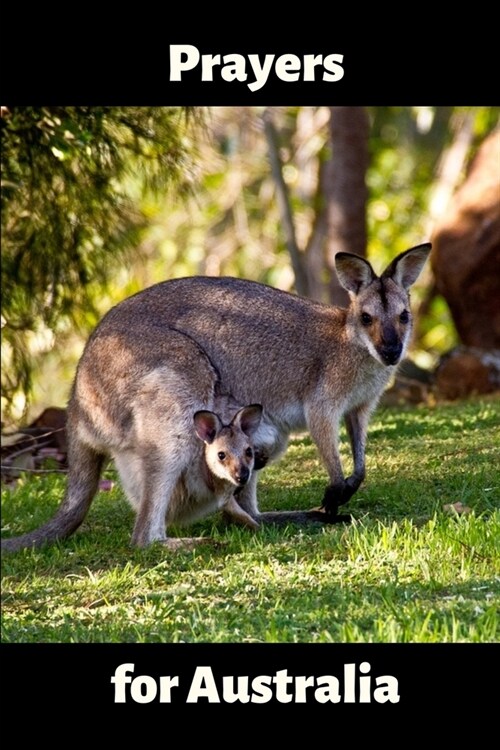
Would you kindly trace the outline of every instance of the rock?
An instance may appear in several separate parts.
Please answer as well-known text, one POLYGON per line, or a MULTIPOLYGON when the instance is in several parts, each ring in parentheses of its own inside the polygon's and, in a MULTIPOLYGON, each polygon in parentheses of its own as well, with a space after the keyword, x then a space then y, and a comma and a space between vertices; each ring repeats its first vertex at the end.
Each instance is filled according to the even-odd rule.
POLYGON ((431 262, 435 277, 437 289, 446 299, 461 342, 466 345, 483 349, 500 349, 500 131, 496 130, 481 144, 463 185, 457 190, 449 210, 437 225, 432 239, 433 243, 431 262))
POLYGON ((435 386, 438 398, 443 398, 449 400, 454 400, 474 395, 492 393, 500 389, 500 349, 494 350, 487 350, 471 347, 459 346, 443 357, 435 372, 435 386))

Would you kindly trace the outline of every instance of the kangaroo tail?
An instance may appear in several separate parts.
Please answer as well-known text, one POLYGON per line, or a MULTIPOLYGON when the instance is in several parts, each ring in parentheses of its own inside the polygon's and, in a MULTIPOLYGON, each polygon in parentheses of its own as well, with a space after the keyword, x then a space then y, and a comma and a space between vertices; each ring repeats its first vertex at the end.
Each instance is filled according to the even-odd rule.
POLYGON ((79 442, 71 447, 70 454, 68 483, 64 499, 56 513, 50 520, 37 529, 17 537, 8 538, 1 541, 1 551, 9 553, 18 551, 25 548, 37 548, 49 543, 68 537, 80 526, 86 515, 96 492, 103 463, 105 457, 88 446, 79 442))
POLYGON ((338 515, 329 514, 315 509, 307 511, 286 511, 266 512, 260 513, 256 518, 259 524, 274 524, 278 525, 295 524, 303 525, 316 524, 322 524, 349 523, 352 517, 348 514, 338 515))

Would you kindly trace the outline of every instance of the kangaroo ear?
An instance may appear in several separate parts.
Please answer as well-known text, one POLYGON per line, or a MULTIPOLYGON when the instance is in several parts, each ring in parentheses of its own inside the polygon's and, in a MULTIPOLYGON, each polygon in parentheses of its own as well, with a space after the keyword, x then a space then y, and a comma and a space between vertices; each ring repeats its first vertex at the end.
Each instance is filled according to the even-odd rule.
POLYGON ((335 255, 335 267, 340 284, 348 291, 356 295, 364 288, 370 284, 376 277, 369 262, 360 256, 350 253, 340 252, 335 255))
POLYGON ((432 247, 431 243, 425 243, 414 247, 397 256, 382 274, 382 278, 391 278, 406 290, 416 281, 428 257, 432 247))
POLYGON ((208 444, 212 444, 221 426, 220 418, 213 412, 205 410, 195 412, 194 417, 193 417, 196 435, 204 442, 208 444))
POLYGON ((250 438, 258 428, 260 424, 262 416, 263 408, 260 404, 253 404, 244 407, 237 412, 231 423, 233 425, 237 426, 250 438))

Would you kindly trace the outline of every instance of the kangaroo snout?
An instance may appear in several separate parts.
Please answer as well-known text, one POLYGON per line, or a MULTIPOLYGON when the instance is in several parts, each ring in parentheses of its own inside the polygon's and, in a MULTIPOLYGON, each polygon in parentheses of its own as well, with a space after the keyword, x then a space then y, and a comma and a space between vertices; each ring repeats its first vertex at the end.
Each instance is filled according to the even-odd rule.
POLYGON ((384 346, 379 349, 379 353, 385 365, 394 365, 398 363, 401 356, 403 347, 400 343, 396 344, 392 344, 388 346, 384 346))
POLYGON ((234 478, 236 482, 239 486, 244 486, 248 482, 250 475, 250 469, 246 466, 240 466, 235 474, 234 478))
POLYGON ((377 349, 383 363, 388 366, 395 365, 399 362, 403 351, 403 342, 398 332, 395 327, 389 324, 383 324, 380 338, 380 342, 377 349))

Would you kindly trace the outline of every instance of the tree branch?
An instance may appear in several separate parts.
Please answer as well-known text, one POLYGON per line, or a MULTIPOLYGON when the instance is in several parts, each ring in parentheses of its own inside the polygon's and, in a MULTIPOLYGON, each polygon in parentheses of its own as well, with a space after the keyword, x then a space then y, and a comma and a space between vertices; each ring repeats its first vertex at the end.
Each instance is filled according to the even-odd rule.
POLYGON ((283 176, 282 163, 279 153, 278 136, 269 109, 266 109, 263 116, 265 134, 268 146, 271 170, 272 175, 275 182, 278 204, 280 210, 286 245, 289 252, 294 273, 297 293, 304 296, 308 296, 308 282, 300 250, 297 243, 288 189, 283 176))

